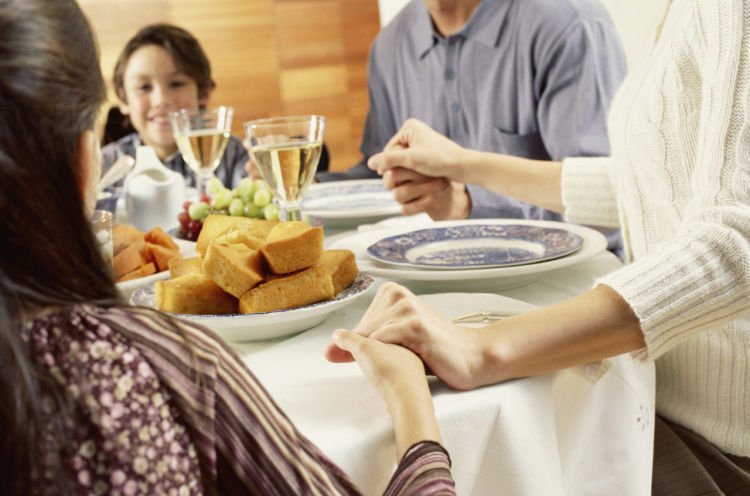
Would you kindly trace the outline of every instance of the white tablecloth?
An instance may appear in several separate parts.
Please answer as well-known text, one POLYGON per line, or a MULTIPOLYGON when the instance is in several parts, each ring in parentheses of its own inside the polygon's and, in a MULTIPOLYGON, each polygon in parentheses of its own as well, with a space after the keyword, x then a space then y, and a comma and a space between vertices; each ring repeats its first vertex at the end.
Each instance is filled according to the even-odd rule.
MULTIPOLYGON (((610 367, 596 382, 577 368, 539 377, 516 380, 467 392, 455 392, 435 380, 431 386, 443 441, 453 460, 453 472, 459 494, 526 495, 644 495, 650 492, 654 410, 654 364, 640 363, 625 355, 610 359, 610 367)), ((262 343, 236 344, 236 349, 301 431, 347 472, 366 494, 380 494, 387 483, 396 464, 393 432, 385 405, 355 364, 329 364, 322 355, 333 329, 353 327, 371 300, 372 294, 333 314, 319 326, 289 339, 262 343)), ((551 272, 528 286, 505 290, 503 295, 458 293, 423 296, 452 318, 474 310, 493 309, 524 311, 535 305, 548 305, 590 288, 597 277, 620 266, 615 256, 604 252, 580 264, 551 272)))

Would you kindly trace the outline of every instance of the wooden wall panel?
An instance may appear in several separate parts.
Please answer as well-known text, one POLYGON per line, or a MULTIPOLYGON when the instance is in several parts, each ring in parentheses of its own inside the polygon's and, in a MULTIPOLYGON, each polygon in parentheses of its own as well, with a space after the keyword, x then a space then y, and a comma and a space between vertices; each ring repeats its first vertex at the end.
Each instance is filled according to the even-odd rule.
POLYGON ((366 71, 369 47, 379 29, 378 0, 79 0, 95 29, 101 47, 103 72, 109 83, 116 58, 127 40, 143 25, 158 22, 174 23, 191 31, 200 41, 210 58, 217 87, 210 100, 213 105, 225 104, 235 106, 234 133, 243 137, 242 122, 256 118, 304 113, 319 113, 327 117, 326 142, 331 152, 331 170, 344 170, 361 159, 358 149, 368 105, 366 71))

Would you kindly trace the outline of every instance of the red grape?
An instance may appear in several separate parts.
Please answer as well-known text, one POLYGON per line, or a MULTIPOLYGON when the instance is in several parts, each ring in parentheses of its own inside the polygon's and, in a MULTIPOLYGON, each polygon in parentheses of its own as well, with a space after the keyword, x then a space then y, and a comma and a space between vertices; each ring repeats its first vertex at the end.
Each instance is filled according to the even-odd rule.
POLYGON ((182 206, 184 211, 186 212, 188 211, 190 206, 192 203, 192 201, 188 200, 184 202, 182 206))
POLYGON ((177 217, 181 227, 186 229, 187 230, 189 222, 191 220, 187 212, 184 211, 179 213, 177 217))
POLYGON ((206 193, 204 192, 199 195, 199 200, 209 204, 211 203, 211 199, 209 195, 206 193))

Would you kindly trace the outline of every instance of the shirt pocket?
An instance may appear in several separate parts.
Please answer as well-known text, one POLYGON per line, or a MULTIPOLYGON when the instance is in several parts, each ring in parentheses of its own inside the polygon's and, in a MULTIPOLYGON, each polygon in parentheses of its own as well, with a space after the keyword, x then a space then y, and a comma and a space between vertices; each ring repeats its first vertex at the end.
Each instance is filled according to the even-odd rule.
POLYGON ((525 134, 521 134, 511 133, 503 131, 498 128, 493 128, 493 151, 500 153, 534 159, 549 159, 549 155, 545 147, 540 134, 536 132, 525 134))

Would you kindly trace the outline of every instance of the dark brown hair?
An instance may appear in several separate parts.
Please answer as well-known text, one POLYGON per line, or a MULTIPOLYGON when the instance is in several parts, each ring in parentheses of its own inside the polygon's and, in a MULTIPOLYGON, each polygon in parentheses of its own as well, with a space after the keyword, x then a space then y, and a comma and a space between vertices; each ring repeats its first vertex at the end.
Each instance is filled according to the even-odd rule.
POLYGON ((41 391, 52 397, 56 407, 54 416, 66 407, 63 395, 47 377, 41 377, 35 372, 26 343, 20 337, 23 324, 38 313, 86 302, 110 305, 118 302, 118 293, 93 235, 79 185, 78 144, 83 131, 92 130, 105 95, 97 48, 86 18, 73 0, 0 0, 0 231, 2 235, 0 248, 0 383, 0 494, 27 494, 44 458, 65 444, 64 434, 49 426, 50 418, 41 412, 41 391), (57 438, 40 440, 40 434, 51 430, 57 438))
POLYGON ((199 98, 207 97, 209 93, 216 85, 211 76, 211 67, 207 56, 197 39, 187 31, 179 27, 168 24, 153 24, 142 28, 128 42, 118 58, 114 69, 113 78, 114 89, 121 100, 126 103, 124 87, 124 74, 129 60, 133 53, 142 47, 150 45, 159 46, 168 52, 171 56, 177 69, 194 80, 198 87, 199 98))

